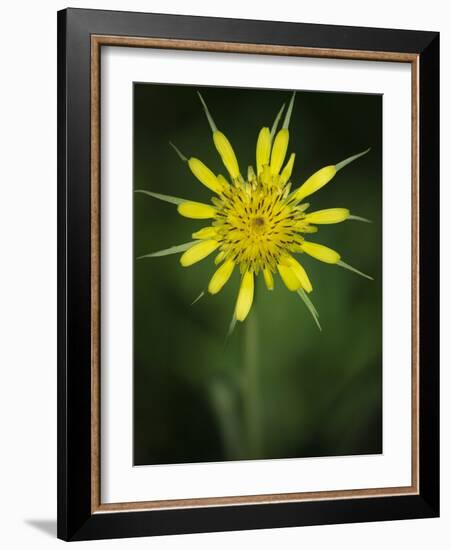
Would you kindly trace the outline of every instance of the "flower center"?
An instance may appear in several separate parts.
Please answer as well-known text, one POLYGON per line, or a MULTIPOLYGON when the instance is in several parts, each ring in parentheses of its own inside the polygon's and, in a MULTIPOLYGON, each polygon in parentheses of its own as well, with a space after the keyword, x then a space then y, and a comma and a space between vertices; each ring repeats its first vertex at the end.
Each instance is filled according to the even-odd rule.
POLYGON ((258 274, 259 270, 267 269, 275 273, 280 258, 290 252, 297 250, 302 239, 301 233, 303 229, 300 225, 304 215, 302 210, 288 201, 284 195, 283 189, 274 187, 269 188, 259 182, 255 186, 237 184, 229 189, 219 198, 213 198, 213 203, 218 210, 214 224, 221 250, 225 257, 240 265, 242 273, 249 269, 258 274))
POLYGON ((251 228, 252 232, 259 234, 261 234, 265 229, 265 221, 263 217, 259 216, 257 216, 251 220, 251 228))

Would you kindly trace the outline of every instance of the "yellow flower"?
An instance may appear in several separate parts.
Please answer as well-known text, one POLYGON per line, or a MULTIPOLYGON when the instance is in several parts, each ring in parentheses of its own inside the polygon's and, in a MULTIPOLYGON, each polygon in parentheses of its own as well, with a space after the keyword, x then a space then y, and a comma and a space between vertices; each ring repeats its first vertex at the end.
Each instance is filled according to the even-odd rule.
POLYGON ((281 128, 276 131, 285 106, 280 110, 271 129, 264 127, 259 132, 256 147, 256 166, 248 167, 246 177, 242 175, 233 147, 227 138, 217 127, 203 99, 199 93, 213 136, 213 142, 228 173, 228 178, 215 174, 199 159, 186 157, 173 145, 181 159, 186 162, 193 175, 214 194, 209 204, 200 203, 142 190, 138 190, 155 198, 176 204, 180 215, 197 220, 208 220, 208 224, 191 235, 194 241, 141 257, 150 257, 183 252, 180 262, 183 267, 191 266, 216 252, 215 264, 219 265, 213 274, 208 285, 208 293, 217 294, 228 281, 236 268, 240 272, 241 279, 233 320, 244 321, 252 307, 255 280, 261 273, 268 290, 274 289, 274 276, 278 274, 289 291, 297 292, 309 309, 318 325, 318 314, 307 294, 314 290, 309 275, 295 256, 304 253, 320 261, 349 269, 367 278, 371 278, 343 262, 339 253, 323 245, 310 241, 308 237, 318 231, 318 225, 339 223, 350 219, 368 221, 357 216, 352 216, 347 208, 334 208, 312 211, 304 200, 327 184, 343 167, 367 153, 369 149, 337 164, 323 167, 308 178, 303 184, 292 190, 291 176, 295 159, 294 153, 286 160, 289 143, 289 126, 295 95, 293 94, 281 128))

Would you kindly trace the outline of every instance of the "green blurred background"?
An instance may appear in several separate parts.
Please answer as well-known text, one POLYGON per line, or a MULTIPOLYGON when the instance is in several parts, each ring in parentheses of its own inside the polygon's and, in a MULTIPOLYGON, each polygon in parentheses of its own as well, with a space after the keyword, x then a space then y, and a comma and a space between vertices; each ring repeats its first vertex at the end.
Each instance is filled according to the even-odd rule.
MULTIPOLYGON (((178 255, 138 260, 134 264, 134 465, 216 461, 235 459, 305 457, 382 453, 382 96, 374 95, 298 91, 291 121, 289 151, 297 154, 292 180, 296 186, 321 167, 336 163, 371 146, 371 153, 340 171, 332 182, 311 197, 311 210, 346 206, 353 214, 372 219, 372 225, 353 221, 320 227, 310 240, 328 245, 341 253, 343 260, 375 278, 373 282, 338 267, 324 264, 305 255, 301 258, 314 286, 311 298, 319 312, 323 331, 319 331, 298 295, 288 291, 277 276, 275 290, 270 294, 259 276, 251 320, 256 339, 258 449, 251 449, 247 440, 244 354, 246 344, 245 325, 238 323, 232 336, 225 340, 238 291, 239 275, 237 271, 219 295, 204 297, 194 305, 189 305, 207 285, 214 270, 213 256, 189 268, 181 268, 178 255)), ((185 155, 199 157, 216 173, 226 173, 212 143, 211 134, 196 92, 201 90, 216 123, 232 142, 244 175, 249 164, 255 165, 255 143, 261 126, 270 126, 282 103, 289 101, 290 91, 200 87, 134 83, 134 187, 206 202, 212 193, 200 184, 168 144, 172 140, 185 155)), ((134 257, 190 241, 192 232, 206 223, 179 217, 175 206, 137 193, 134 198, 134 257)))

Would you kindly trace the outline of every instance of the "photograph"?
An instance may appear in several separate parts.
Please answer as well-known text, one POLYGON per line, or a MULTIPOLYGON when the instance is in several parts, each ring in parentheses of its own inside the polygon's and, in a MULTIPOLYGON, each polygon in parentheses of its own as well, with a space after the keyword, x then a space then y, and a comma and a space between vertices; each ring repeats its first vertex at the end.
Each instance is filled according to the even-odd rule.
POLYGON ((134 466, 267 459, 283 459, 383 454, 382 411, 382 176, 383 94, 219 87, 133 82, 133 94, 133 275, 133 462, 134 466))

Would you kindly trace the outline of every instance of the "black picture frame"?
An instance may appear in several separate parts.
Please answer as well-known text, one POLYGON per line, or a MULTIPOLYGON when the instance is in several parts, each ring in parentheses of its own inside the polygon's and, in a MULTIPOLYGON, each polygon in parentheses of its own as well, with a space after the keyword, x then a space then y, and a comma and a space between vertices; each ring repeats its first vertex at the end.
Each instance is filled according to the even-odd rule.
POLYGON ((79 540, 219 531, 435 517, 439 515, 439 182, 439 33, 430 32, 198 17, 76 9, 58 11, 58 537, 64 540, 79 540), (419 75, 418 79, 419 247, 418 307, 419 311, 419 378, 418 393, 419 415, 419 491, 416 495, 383 496, 292 502, 145 510, 98 513, 92 510, 92 447, 91 428, 92 354, 91 291, 91 39, 92 35, 102 35, 303 47, 347 51, 394 52, 417 55, 419 75))

